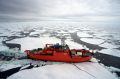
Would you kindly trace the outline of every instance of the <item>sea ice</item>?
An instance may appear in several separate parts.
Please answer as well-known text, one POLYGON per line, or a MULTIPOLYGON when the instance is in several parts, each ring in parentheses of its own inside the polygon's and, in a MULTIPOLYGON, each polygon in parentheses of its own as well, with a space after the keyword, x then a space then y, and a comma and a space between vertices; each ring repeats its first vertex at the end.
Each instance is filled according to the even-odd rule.
POLYGON ((103 67, 101 66, 97 63, 86 62, 84 63, 72 64, 60 64, 62 65, 57 64, 53 65, 49 65, 41 67, 31 69, 27 70, 24 70, 17 73, 7 78, 8 79, 35 79, 33 78, 42 79, 117 79, 117 77, 115 76, 103 67))

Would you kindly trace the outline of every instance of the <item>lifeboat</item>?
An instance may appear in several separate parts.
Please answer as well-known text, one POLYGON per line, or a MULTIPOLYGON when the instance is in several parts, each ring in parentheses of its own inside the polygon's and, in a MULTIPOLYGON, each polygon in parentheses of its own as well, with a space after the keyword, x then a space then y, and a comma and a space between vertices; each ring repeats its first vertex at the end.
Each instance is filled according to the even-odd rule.
POLYGON ((26 54, 27 52, 27 57, 33 59, 38 60, 49 61, 64 62, 76 62, 74 63, 81 62, 90 61, 92 58, 94 54, 88 50, 84 49, 70 49, 68 45, 67 44, 61 45, 59 45, 59 43, 57 44, 46 44, 44 48, 39 48, 32 50, 25 50, 26 54))

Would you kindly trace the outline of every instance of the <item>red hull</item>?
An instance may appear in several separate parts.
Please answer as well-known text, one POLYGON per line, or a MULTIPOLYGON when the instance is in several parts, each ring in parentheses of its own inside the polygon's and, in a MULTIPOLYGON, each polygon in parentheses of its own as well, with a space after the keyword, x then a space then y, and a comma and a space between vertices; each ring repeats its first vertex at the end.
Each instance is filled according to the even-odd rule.
MULTIPOLYGON (((55 52, 51 54, 53 55, 47 54, 40 54, 40 52, 34 53, 33 54, 29 52, 31 51, 29 50, 24 51, 28 53, 27 54, 28 58, 39 60, 50 61, 63 62, 83 62, 88 61, 93 57, 91 56, 71 56, 69 52, 69 50, 62 52, 57 52, 53 51, 55 52)), ((43 51, 42 50, 42 52, 43 52, 43 51)))

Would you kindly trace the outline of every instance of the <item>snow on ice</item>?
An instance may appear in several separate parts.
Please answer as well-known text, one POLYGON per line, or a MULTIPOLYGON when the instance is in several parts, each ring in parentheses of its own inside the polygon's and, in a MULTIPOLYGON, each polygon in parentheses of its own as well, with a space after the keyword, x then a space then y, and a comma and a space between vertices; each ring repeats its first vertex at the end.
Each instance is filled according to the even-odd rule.
POLYGON ((98 44, 96 45, 103 43, 104 41, 105 40, 94 38, 83 38, 79 39, 81 40, 88 43, 93 44, 98 44))
POLYGON ((83 32, 77 32, 77 35, 80 37, 93 37, 93 36, 83 32))
MULTIPOLYGON (((33 38, 27 37, 25 38, 16 39, 8 42, 11 43, 16 43, 21 44, 21 48, 22 46, 21 50, 23 51, 27 49, 33 49, 38 48, 42 48, 46 45, 44 44, 53 44, 60 43, 61 45, 61 40, 57 38, 53 37, 47 37, 33 38)), ((68 44, 71 49, 78 48, 83 48, 82 45, 79 44, 69 40, 66 40, 67 45, 68 44)))
POLYGON ((7 78, 8 79, 35 79, 33 78, 40 79, 117 79, 117 77, 115 76, 106 69, 98 64, 99 63, 84 62, 86 63, 79 63, 75 64, 75 62, 73 66, 73 64, 67 64, 67 63, 59 65, 58 64, 50 65, 45 66, 31 69, 27 70, 24 70, 17 73, 7 78))
POLYGON ((120 51, 116 49, 104 49, 98 52, 100 52, 106 54, 112 55, 113 56, 120 57, 120 51))

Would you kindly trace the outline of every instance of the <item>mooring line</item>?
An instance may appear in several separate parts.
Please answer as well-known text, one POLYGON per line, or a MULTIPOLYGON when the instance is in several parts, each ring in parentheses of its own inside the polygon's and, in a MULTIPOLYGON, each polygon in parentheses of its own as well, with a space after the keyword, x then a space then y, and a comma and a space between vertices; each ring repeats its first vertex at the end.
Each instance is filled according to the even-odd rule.
POLYGON ((80 68, 76 65, 73 63, 72 63, 76 68, 80 70, 85 72, 95 78, 97 78, 95 76, 84 70, 80 68))

